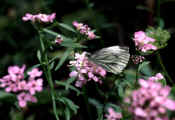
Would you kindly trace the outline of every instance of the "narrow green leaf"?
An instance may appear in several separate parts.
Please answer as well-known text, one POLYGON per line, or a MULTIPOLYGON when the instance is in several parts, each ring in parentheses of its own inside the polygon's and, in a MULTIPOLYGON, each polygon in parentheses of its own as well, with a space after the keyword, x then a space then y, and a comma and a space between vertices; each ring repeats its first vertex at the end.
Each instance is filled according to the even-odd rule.
POLYGON ((75 81, 76 79, 76 77, 70 77, 67 81, 67 83, 65 89, 68 90, 71 83, 75 81))
POLYGON ((49 34, 54 36, 58 36, 59 34, 51 30, 44 28, 43 31, 49 34))
POLYGON ((67 47, 70 48, 87 48, 87 47, 78 43, 68 42, 64 42, 64 40, 61 44, 61 46, 67 47))
POLYGON ((95 99, 91 98, 90 99, 89 97, 88 102, 96 108, 98 116, 97 120, 103 120, 103 106, 100 102, 95 99))
POLYGON ((123 87, 121 85, 119 86, 118 87, 118 93, 120 97, 123 97, 124 95, 123 87))
POLYGON ((120 112, 122 111, 120 107, 112 103, 107 103, 105 106, 105 110, 106 110, 111 107, 115 110, 115 111, 120 112))
POLYGON ((73 49, 67 49, 64 53, 63 57, 61 58, 55 69, 55 71, 59 69, 63 64, 65 62, 69 55, 72 50, 73 49))
POLYGON ((37 52, 37 57, 40 62, 41 62, 41 53, 39 49, 37 52))
MULTIPOLYGON (((77 94, 78 95, 82 94, 81 93, 78 89, 71 85, 69 85, 69 87, 70 89, 75 91, 77 94)), ((66 87, 68 83, 56 80, 56 84, 63 86, 66 88, 66 87)))
POLYGON ((72 32, 76 33, 76 32, 70 25, 62 23, 58 23, 59 26, 63 27, 63 28, 72 32))
POLYGON ((69 108, 66 107, 65 110, 65 116, 66 120, 70 120, 70 112, 69 108))
POLYGON ((55 62, 53 61, 50 65, 50 66, 51 71, 54 67, 55 62))
POLYGON ((74 114, 77 114, 77 110, 79 109, 79 106, 75 105, 72 100, 68 99, 70 98, 62 97, 58 97, 57 100, 61 102, 67 106, 68 107, 70 107, 68 108, 74 112, 74 114))
POLYGON ((91 98, 88 98, 88 102, 94 106, 99 109, 102 109, 103 107, 103 106, 100 102, 95 99, 91 98))

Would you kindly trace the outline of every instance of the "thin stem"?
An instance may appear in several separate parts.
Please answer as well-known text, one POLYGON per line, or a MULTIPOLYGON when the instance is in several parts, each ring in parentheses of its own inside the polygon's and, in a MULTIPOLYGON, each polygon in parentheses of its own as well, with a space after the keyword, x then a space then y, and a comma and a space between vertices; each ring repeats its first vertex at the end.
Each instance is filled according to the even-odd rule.
POLYGON ((88 102, 88 96, 85 94, 87 94, 85 86, 83 86, 83 95, 86 106, 87 112, 90 120, 92 120, 92 117, 90 112, 90 108, 88 102))
POLYGON ((136 81, 135 82, 137 83, 139 75, 139 64, 137 65, 136 74, 136 81))
POLYGON ((161 21, 160 8, 160 0, 157 0, 157 9, 156 14, 157 12, 157 17, 158 25, 160 26, 161 25, 161 21))
POLYGON ((157 0, 157 17, 159 21, 160 19, 160 0, 157 0))
POLYGON ((160 53, 157 53, 157 57, 160 65, 163 70, 163 71, 165 74, 165 75, 169 81, 169 82, 173 84, 173 80, 172 79, 168 73, 163 63, 160 53))
POLYGON ((42 40, 43 37, 40 31, 39 33, 40 37, 40 41, 42 54, 43 55, 42 58, 42 62, 46 63, 42 65, 44 72, 45 75, 51 89, 51 92, 50 90, 52 101, 54 114, 56 118, 56 120, 59 120, 59 116, 58 118, 56 107, 55 96, 54 92, 55 94, 53 80, 52 79, 51 70, 49 66, 49 63, 47 53, 45 51, 45 45, 43 39, 42 40))

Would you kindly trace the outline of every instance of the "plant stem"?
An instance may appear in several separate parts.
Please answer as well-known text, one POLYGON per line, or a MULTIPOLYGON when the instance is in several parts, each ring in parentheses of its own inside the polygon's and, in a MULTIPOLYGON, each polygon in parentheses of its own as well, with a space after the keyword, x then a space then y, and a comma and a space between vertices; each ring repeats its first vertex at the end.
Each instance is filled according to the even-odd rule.
POLYGON ((42 40, 43 37, 40 31, 39 33, 40 37, 40 41, 42 54, 42 62, 46 64, 44 64, 42 65, 44 72, 45 75, 51 89, 51 92, 50 90, 52 101, 54 114, 56 118, 56 120, 59 120, 59 116, 58 118, 56 107, 55 96, 54 86, 52 78, 51 71, 49 64, 47 53, 45 52, 46 48, 45 50, 45 45, 43 39, 42 40))
POLYGON ((168 78, 169 82, 173 84, 173 80, 172 79, 168 73, 163 63, 160 53, 158 51, 157 56, 158 60, 160 65, 163 70, 163 72, 164 72, 166 77, 168 78))
POLYGON ((88 112, 89 120, 92 120, 92 117, 90 112, 90 108, 88 102, 88 96, 85 94, 87 94, 85 86, 83 86, 83 95, 86 106, 87 112, 88 112))
MULTIPOLYGON (((157 16, 158 20, 160 20, 160 0, 157 0, 157 16)), ((160 22, 161 21, 159 21, 159 22, 160 22)))
POLYGON ((139 73, 139 64, 137 65, 136 74, 136 81, 135 81, 137 84, 139 73))

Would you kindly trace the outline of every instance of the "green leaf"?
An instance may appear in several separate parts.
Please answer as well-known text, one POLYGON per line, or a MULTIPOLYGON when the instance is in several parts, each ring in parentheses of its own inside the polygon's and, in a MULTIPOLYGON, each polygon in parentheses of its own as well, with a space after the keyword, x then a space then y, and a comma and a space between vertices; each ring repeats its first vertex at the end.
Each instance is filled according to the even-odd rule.
POLYGON ((142 69, 150 63, 149 61, 144 61, 146 62, 143 62, 139 65, 138 70, 140 73, 141 69, 142 69))
POLYGON ((70 48, 87 48, 87 47, 78 43, 68 42, 64 42, 64 40, 61 44, 61 46, 67 47, 70 48))
POLYGON ((24 120, 24 116, 23 116, 22 112, 19 112, 12 109, 10 112, 10 116, 11 120, 24 120))
POLYGON ((50 66, 51 71, 54 67, 55 62, 53 61, 50 65, 50 66))
POLYGON ((26 70, 28 71, 26 72, 33 70, 31 69, 37 68, 41 66, 41 64, 38 64, 34 65, 26 70))
POLYGON ((120 84, 118 87, 118 93, 120 97, 123 97, 124 95, 124 91, 122 86, 120 84))
POLYGON ((14 94, 9 93, 2 91, 0 91, 0 100, 5 100, 9 101, 7 100, 12 101, 16 99, 16 98, 14 94))
POLYGON ((70 98, 62 97, 63 96, 56 98, 56 99, 66 105, 66 107, 67 107, 75 113, 73 114, 77 114, 77 110, 79 109, 79 106, 75 105, 72 100, 68 99, 70 98))
POLYGON ((97 120, 103 120, 103 106, 100 102, 95 99, 91 98, 88 98, 88 102, 96 108, 98 116, 97 120))
POLYGON ((70 25, 62 23, 58 23, 58 25, 65 29, 70 31, 76 33, 76 32, 70 25))
POLYGON ((76 77, 70 77, 67 81, 66 88, 64 89, 68 90, 71 83, 75 81, 76 79, 76 77))
POLYGON ((56 80, 56 84, 63 86, 65 86, 65 90, 67 85, 67 83, 69 87, 67 88, 71 88, 70 89, 75 91, 77 94, 78 97, 81 93, 78 89, 66 82, 64 82, 56 80))
POLYGON ((122 111, 120 107, 112 103, 108 103, 105 105, 105 109, 107 112, 108 108, 112 107, 115 111, 120 112, 122 111))
POLYGON ((41 53, 39 49, 37 52, 37 57, 41 64, 41 53))
POLYGON ((70 112, 69 108, 66 107, 65 110, 65 114, 66 120, 70 120, 70 112))
POLYGON ((55 37, 59 35, 59 34, 51 30, 44 28, 43 31, 51 35, 55 36, 55 37))
POLYGON ((146 62, 141 63, 138 68, 138 72, 140 72, 147 76, 151 76, 152 75, 152 71, 149 65, 150 62, 148 61, 144 61, 146 62))
POLYGON ((73 50, 71 49, 67 49, 64 53, 63 57, 61 58, 55 69, 55 71, 59 69, 63 64, 66 60, 70 54, 70 52, 73 50))

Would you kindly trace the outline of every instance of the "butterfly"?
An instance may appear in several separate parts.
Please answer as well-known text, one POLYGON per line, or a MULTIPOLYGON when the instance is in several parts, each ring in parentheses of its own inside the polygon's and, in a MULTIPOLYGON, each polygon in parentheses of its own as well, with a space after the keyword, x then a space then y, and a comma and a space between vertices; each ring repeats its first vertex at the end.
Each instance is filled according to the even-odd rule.
POLYGON ((117 74, 121 73, 126 66, 127 66, 130 56, 129 52, 129 48, 128 47, 114 46, 110 46, 112 47, 103 48, 100 50, 95 52, 94 54, 90 55, 89 55, 88 59, 99 66, 101 66, 103 68, 107 71, 112 73, 117 74))

